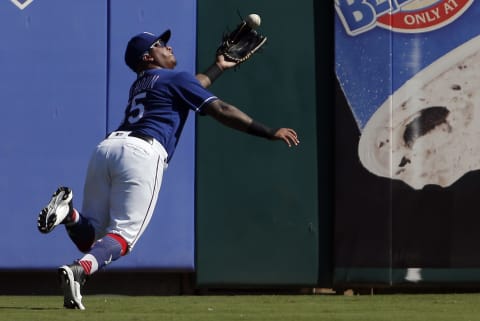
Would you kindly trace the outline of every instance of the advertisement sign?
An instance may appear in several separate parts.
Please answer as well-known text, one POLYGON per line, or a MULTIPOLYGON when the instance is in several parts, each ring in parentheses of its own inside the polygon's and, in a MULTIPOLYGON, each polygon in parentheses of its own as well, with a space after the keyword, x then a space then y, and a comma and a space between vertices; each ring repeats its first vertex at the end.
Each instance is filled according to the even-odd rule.
POLYGON ((427 282, 475 282, 479 280, 480 266, 476 245, 480 240, 476 227, 480 225, 480 218, 477 213, 478 186, 480 182, 480 127, 479 116, 480 96, 478 76, 480 72, 480 2, 472 0, 335 0, 335 67, 337 87, 336 113, 335 188, 335 277, 339 283, 360 282, 389 284, 427 282))
POLYGON ((363 166, 375 175, 401 180, 415 189, 420 189, 429 183, 445 187, 451 185, 466 173, 480 168, 480 145, 477 139, 480 129, 474 106, 478 102, 477 79, 480 68, 480 26, 478 22, 480 6, 472 0, 355 1, 335 0, 335 7, 337 15, 335 57, 335 68, 337 76, 361 132, 358 154, 363 166))

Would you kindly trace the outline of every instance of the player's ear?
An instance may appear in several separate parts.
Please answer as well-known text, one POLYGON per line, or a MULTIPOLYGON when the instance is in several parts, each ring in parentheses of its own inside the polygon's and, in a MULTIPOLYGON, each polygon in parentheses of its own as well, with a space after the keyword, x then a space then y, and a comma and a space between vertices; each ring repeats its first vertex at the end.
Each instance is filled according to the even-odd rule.
POLYGON ((154 60, 153 55, 152 57, 149 53, 145 53, 142 57, 142 61, 144 62, 148 62, 147 63, 152 61, 154 60))

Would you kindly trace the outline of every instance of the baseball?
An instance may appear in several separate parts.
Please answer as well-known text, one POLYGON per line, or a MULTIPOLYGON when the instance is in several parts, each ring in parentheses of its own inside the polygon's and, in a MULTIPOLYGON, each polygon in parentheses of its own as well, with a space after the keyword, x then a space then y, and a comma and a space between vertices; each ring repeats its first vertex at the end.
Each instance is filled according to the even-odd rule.
POLYGON ((254 29, 260 26, 261 22, 261 19, 259 15, 255 14, 249 14, 246 18, 245 20, 247 24, 250 28, 254 29))

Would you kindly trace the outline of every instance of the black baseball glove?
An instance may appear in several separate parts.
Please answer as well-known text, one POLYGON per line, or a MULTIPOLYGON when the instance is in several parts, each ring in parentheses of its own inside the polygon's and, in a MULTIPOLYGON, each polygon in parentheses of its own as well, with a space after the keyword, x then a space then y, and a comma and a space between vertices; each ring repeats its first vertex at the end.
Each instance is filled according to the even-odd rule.
POLYGON ((224 33, 221 44, 217 49, 217 55, 224 54, 225 59, 239 64, 244 62, 250 58, 253 54, 263 46, 267 39, 266 37, 249 26, 245 20, 243 20, 233 31, 224 33))

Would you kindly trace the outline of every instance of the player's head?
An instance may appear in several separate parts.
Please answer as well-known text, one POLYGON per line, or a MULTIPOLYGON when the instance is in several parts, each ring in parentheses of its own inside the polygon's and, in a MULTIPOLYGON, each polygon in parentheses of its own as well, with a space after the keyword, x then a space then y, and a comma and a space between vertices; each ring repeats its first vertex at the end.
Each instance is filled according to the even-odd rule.
POLYGON ((127 45, 125 53, 125 62, 129 68, 136 72, 155 67, 160 67, 169 69, 173 69, 177 63, 171 47, 166 45, 171 35, 171 30, 167 30, 158 36, 148 32, 145 32, 138 34, 131 38, 127 45))

